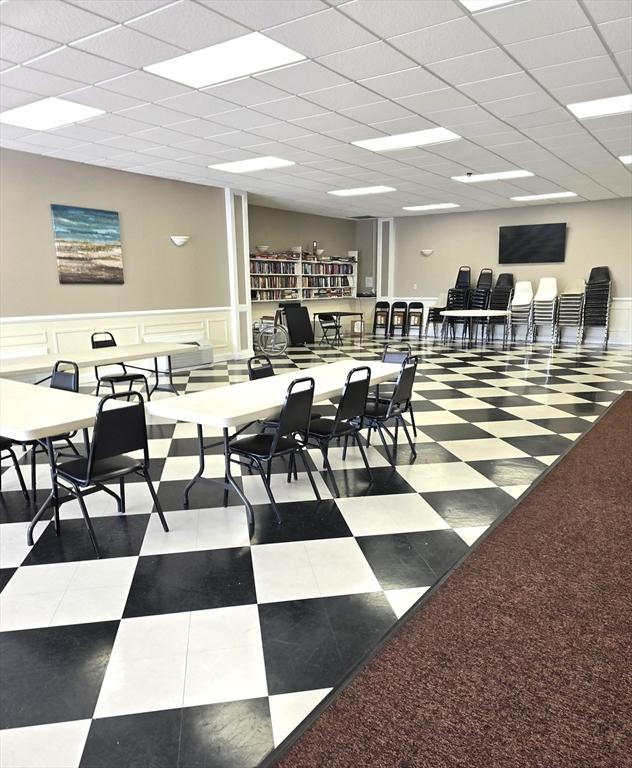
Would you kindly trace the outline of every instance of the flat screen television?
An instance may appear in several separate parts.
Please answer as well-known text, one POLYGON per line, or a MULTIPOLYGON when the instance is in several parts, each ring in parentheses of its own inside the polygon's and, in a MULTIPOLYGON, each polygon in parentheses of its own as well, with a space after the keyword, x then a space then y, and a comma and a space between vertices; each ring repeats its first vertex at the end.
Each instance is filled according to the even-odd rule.
POLYGON ((543 224, 499 227, 499 264, 549 263, 563 262, 565 257, 566 223, 555 223, 551 224, 543 224))

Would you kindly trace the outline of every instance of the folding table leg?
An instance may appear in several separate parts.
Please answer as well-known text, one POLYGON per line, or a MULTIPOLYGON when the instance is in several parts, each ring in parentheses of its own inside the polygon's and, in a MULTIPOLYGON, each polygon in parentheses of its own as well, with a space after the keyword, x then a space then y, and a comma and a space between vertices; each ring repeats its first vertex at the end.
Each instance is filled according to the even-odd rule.
POLYGON ((198 447, 199 467, 198 471, 195 475, 189 482, 185 488, 183 494, 183 506, 188 508, 189 500, 189 491, 203 474, 205 466, 205 460, 203 438, 203 432, 202 425, 197 424, 198 447))
MULTIPOLYGON (((230 464, 230 458, 229 435, 228 429, 224 426, 223 431, 224 448, 225 466, 225 473, 226 479, 231 488, 235 491, 245 506, 249 528, 251 538, 254 533, 255 525, 253 507, 241 489, 235 481, 232 475, 230 464)), ((202 458, 203 463, 203 446, 200 439, 202 458)), ((202 428, 198 425, 199 435, 201 435, 202 428)))

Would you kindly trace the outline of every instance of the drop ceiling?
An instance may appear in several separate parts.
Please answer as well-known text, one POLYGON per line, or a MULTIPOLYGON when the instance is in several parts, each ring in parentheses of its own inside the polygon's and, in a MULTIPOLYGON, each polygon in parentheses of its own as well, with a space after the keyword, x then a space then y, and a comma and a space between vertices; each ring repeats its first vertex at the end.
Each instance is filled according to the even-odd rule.
POLYGON ((6 110, 53 96, 105 110, 105 115, 42 133, 2 124, 0 144, 7 148, 131 172, 214 186, 229 186, 249 192, 259 204, 336 216, 412 216, 401 208, 451 202, 461 207, 443 212, 519 207, 510 197, 569 190, 577 193, 576 201, 614 198, 632 195, 632 171, 617 156, 632 154, 632 116, 628 114, 578 121, 566 108, 566 104, 630 93, 632 75, 632 2, 628 0, 524 0, 472 14, 456 0, 122 0, 4 0, 0 4, 0 109, 6 110), (253 32, 258 31, 306 56, 303 62, 197 90, 143 71, 143 67, 253 32), (378 154, 350 143, 439 126, 460 134, 462 140, 378 154), (294 166, 240 175, 210 170, 209 166, 263 155, 294 161, 294 166), (535 176, 504 182, 461 185, 450 177, 525 168, 535 176), (375 185, 394 187, 395 192, 358 198, 327 195, 331 190, 375 185))

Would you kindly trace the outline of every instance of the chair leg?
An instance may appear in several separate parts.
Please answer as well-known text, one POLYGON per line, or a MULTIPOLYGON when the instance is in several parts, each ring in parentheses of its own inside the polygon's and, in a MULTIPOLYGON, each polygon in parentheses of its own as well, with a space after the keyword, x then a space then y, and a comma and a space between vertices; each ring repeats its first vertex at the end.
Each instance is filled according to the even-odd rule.
MULTIPOLYGON (((263 483, 267 494, 279 524, 283 523, 278 507, 274 498, 268 478, 267 473, 264 469, 263 465, 260 460, 255 460, 263 483)), ((269 470, 271 461, 268 461, 267 469, 269 470)))
POLYGON ((97 558, 101 558, 101 554, 97 542, 93 527, 82 495, 78 487, 73 484, 73 490, 78 502, 87 527, 91 542, 95 551, 97 558))
POLYGON ((413 433, 416 438, 417 436, 417 430, 414 416, 414 412, 411 401, 410 403, 409 401, 409 406, 408 410, 411 418, 411 422, 413 429, 413 433))
POLYGON ((417 453, 405 422, 403 416, 399 416, 398 421, 401 419, 402 426, 403 428, 413 455, 416 457, 417 453))
POLYGON ((33 496, 34 502, 36 499, 36 452, 37 444, 33 444, 31 451, 30 464, 31 462, 31 489, 33 496))
POLYGON ((125 494, 125 490, 124 477, 121 477, 119 482, 120 496, 121 501, 120 508, 121 513, 126 513, 125 494))
POLYGON ((379 435, 386 453, 389 463, 394 467, 394 460, 392 455, 388 447, 383 433, 382 426, 379 422, 377 425, 377 431, 379 435))
POLYGON ((347 452, 349 440, 349 434, 345 436, 344 446, 342 454, 342 459, 345 460, 347 452))
POLYGON ((299 450, 298 452, 301 457, 303 463, 305 467, 311 485, 317 500, 321 502, 321 497, 315 482, 313 475, 306 457, 303 450, 299 450))
POLYGON ((368 474, 371 481, 373 480, 373 477, 366 453, 359 437, 359 435, 356 431, 353 435, 353 439, 358 447, 368 474))
POLYGON ((142 473, 150 492, 160 520, 164 531, 168 532, 169 530, 163 511, 148 471, 144 470, 142 473))
POLYGON ((224 476, 223 505, 226 508, 228 505, 229 488, 228 483, 228 478, 226 474, 224 476))
POLYGON ((328 458, 328 446, 326 442, 324 445, 321 445, 321 450, 323 457, 324 465, 334 490, 335 497, 338 498, 340 495, 333 471, 328 458))
POLYGON ((150 389, 149 388, 148 381, 147 377, 143 377, 144 382, 147 396, 147 400, 150 401, 151 397, 150 389))
POLYGON ((8 448, 7 450, 10 456, 15 469, 22 492, 27 502, 30 502, 30 499, 18 461, 15 453, 12 448, 8 448))

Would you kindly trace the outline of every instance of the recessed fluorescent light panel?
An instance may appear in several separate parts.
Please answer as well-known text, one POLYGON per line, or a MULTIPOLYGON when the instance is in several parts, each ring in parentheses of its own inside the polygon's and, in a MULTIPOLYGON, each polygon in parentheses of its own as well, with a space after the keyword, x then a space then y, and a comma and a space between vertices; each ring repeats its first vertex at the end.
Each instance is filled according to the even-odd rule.
POLYGON ((482 10, 502 5, 508 5, 514 2, 516 0, 460 0, 461 4, 468 10, 473 13, 482 10))
POLYGON ((543 194, 511 197, 510 199, 514 201, 519 201, 523 202, 545 200, 550 199, 554 199, 576 197, 576 193, 567 191, 543 194))
POLYGON ((397 191, 393 188, 388 186, 370 186, 368 187, 354 188, 329 191, 328 194, 345 197, 348 196, 357 196, 392 192, 397 191))
POLYGON ((627 113, 632 111, 632 94, 628 94, 622 96, 606 98, 571 104, 566 106, 578 119, 583 119, 627 113))
POLYGON ((507 171, 494 173, 476 174, 450 177, 454 180, 464 183, 473 183, 493 181, 504 180, 518 178, 530 177, 535 174, 525 170, 516 170, 514 171, 507 171))
POLYGON ((210 165, 208 167, 215 170, 231 172, 232 173, 245 173, 279 168, 294 165, 294 162, 271 156, 264 156, 256 158, 210 165))
POLYGON ((632 164, 632 155, 626 155, 622 156, 618 156, 620 157, 618 158, 622 163, 627 164, 632 164))
POLYGON ((199 50, 144 67, 146 71, 195 88, 199 88, 227 81, 304 60, 305 56, 259 33, 255 32, 199 50))
POLYGON ((453 141, 461 138, 460 136, 444 128, 434 128, 419 131, 370 139, 351 142, 353 145, 373 151, 378 152, 384 152, 418 146, 422 146, 453 141))
POLYGON ((37 131, 43 131, 78 122, 104 114, 104 110, 99 109, 57 98, 47 98, 0 113, 0 123, 7 124, 37 131))
POLYGON ((407 206, 403 207, 403 210, 410 211, 426 211, 446 209, 456 208, 461 207, 457 204, 451 203, 441 203, 439 204, 434 204, 414 206, 407 206))

